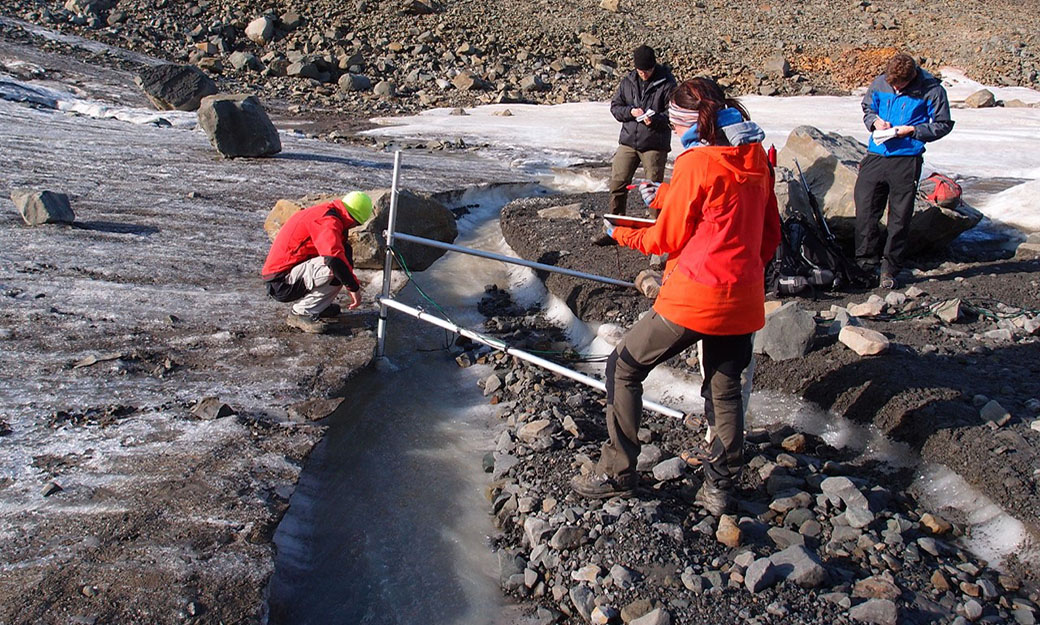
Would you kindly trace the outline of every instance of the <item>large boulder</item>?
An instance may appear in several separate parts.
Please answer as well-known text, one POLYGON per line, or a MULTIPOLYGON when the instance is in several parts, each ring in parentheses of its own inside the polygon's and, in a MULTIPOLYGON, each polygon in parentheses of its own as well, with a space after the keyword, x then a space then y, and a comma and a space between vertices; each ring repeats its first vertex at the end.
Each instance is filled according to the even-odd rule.
POLYGON ((31 226, 49 223, 72 223, 75 218, 74 213, 70 205, 67 195, 50 191, 38 191, 22 188, 13 188, 11 192, 11 199, 25 222, 31 226))
POLYGON ((170 110, 193 111, 198 109, 203 98, 217 93, 216 83, 196 67, 191 65, 164 64, 143 69, 135 78, 135 82, 144 92, 153 105, 159 110, 170 110))
MULTIPOLYGON (((403 190, 398 195, 397 231, 413 235, 449 243, 453 242, 458 234, 454 216, 444 205, 430 197, 403 190)), ((373 217, 361 227, 352 229, 350 237, 353 248, 356 267, 370 269, 382 269, 385 257, 385 242, 383 231, 387 228, 391 195, 390 189, 380 189, 368 192, 373 201, 373 217)), ((444 254, 444 250, 398 240, 394 245, 404 258, 410 270, 419 271, 425 270, 444 254)))
POLYGON ((205 130, 211 142, 221 155, 227 158, 268 156, 281 152, 281 143, 276 129, 257 98, 252 95, 237 94, 239 95, 224 94, 203 98, 198 111, 199 125, 205 130))
MULTIPOLYGON (((850 241, 854 238, 855 216, 854 191, 860 162, 866 154, 866 146, 854 138, 831 132, 824 132, 810 126, 798 126, 791 132, 785 145, 778 155, 777 195, 782 209, 802 212, 809 216, 809 203, 797 171, 796 161, 801 168, 807 183, 818 201, 831 229, 837 237, 850 241)), ((975 226, 982 218, 982 213, 962 202, 957 208, 943 208, 919 198, 911 222, 908 247, 915 253, 928 253, 941 251, 962 232, 975 226)))
POLYGON ((754 353, 767 354, 771 360, 778 361, 803 357, 813 345, 816 328, 814 315, 800 307, 797 302, 789 302, 766 315, 766 325, 754 335, 754 353))

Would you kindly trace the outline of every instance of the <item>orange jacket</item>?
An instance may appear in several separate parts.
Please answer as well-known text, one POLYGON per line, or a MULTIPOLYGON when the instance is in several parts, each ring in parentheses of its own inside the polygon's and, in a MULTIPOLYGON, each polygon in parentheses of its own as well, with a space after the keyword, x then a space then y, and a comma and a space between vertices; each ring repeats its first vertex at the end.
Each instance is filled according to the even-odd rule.
POLYGON ((663 284, 654 306, 655 311, 667 319, 689 329, 711 335, 738 335, 756 331, 764 326, 764 269, 780 242, 780 222, 771 169, 760 142, 737 146, 700 146, 691 148, 676 156, 671 182, 662 184, 651 206, 661 211, 655 224, 646 228, 615 228, 613 236, 619 243, 647 254, 669 254, 663 284))

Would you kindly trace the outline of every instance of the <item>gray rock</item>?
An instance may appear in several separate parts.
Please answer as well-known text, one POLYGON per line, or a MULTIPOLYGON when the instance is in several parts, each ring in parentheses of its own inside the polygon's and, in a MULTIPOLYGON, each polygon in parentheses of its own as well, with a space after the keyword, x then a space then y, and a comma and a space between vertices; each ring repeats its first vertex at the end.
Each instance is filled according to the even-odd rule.
POLYGON ((496 480, 507 475, 510 470, 520 462, 519 458, 510 454, 503 454, 496 457, 492 474, 492 479, 496 480))
POLYGON ((615 585, 621 588, 628 588, 632 587, 634 580, 633 572, 627 568, 619 564, 615 564, 611 568, 609 573, 615 585))
MULTIPOLYGON (((778 154, 778 169, 795 170, 795 159, 800 164, 808 184, 819 200, 823 211, 833 232, 840 238, 849 240, 853 238, 855 215, 854 189, 860 162, 866 154, 866 146, 855 138, 832 133, 826 133, 810 126, 799 126, 792 131, 784 147, 778 154)), ((921 201, 916 204, 911 222, 908 245, 915 250, 942 250, 962 232, 976 225, 983 218, 981 213, 965 204, 953 209, 943 208, 921 201)), ((807 198, 804 204, 792 202, 792 208, 805 213, 810 218, 807 198)), ((791 189, 790 198, 806 197, 803 190, 800 194, 791 189)), ((791 187, 796 180, 791 177, 791 187)))
POLYGON ((217 94, 217 85, 197 67, 190 65, 165 64, 142 69, 135 78, 135 82, 143 91, 154 107, 159 110, 170 110, 193 111, 198 109, 203 98, 217 94))
POLYGON ((657 481, 669 481, 678 479, 682 477, 686 468, 686 463, 681 458, 675 457, 661 462, 652 468, 652 474, 657 481))
POLYGON ((947 323, 955 323, 963 318, 963 303, 961 299, 957 298, 958 299, 948 300, 937 304, 932 307, 933 314, 941 320, 947 323))
POLYGON ((898 612, 896 604, 890 600, 884 599, 871 599, 853 607, 849 611, 849 616, 854 620, 863 623, 868 623, 878 625, 897 625, 898 621, 898 612))
POLYGON ((695 573, 692 568, 686 568, 681 575, 681 581, 685 588, 686 588, 696 595, 700 595, 707 589, 709 584, 704 577, 695 573))
POLYGON ((794 531, 778 527, 771 527, 767 532, 768 536, 779 549, 785 549, 793 545, 804 545, 805 541, 804 536, 794 531))
POLYGON ((980 415, 983 421, 988 423, 992 427, 1000 427, 1008 423, 1011 419, 1011 415, 1000 403, 995 400, 991 400, 984 405, 980 411, 980 415))
POLYGON ((370 79, 363 75, 350 73, 346 73, 341 76, 338 82, 339 89, 349 92, 362 91, 367 91, 372 89, 372 83, 370 79))
POLYGON ((840 501, 846 505, 846 518, 852 528, 861 528, 873 521, 874 516, 869 509, 869 504, 866 498, 856 487, 848 477, 828 477, 821 484, 821 489, 831 502, 836 504, 840 501))
POLYGON ((316 65, 311 62, 301 60, 289 64, 286 69, 286 74, 291 77, 308 78, 318 80, 321 78, 321 73, 316 65))
POLYGON ((316 398, 296 403, 289 406, 287 410, 290 419, 298 422, 309 421, 315 421, 326 418, 330 415, 338 408, 345 398, 341 397, 335 398, 316 398))
POLYGON ((276 24, 274 18, 268 16, 264 16, 253 20, 246 26, 245 34, 248 39, 261 46, 265 45, 273 39, 276 24))
POLYGON ((543 538, 551 529, 548 522, 540 518, 533 516, 528 516, 524 521, 523 527, 525 536, 530 546, 534 547, 541 543, 543 538))
POLYGON ((777 575, 806 588, 817 587, 825 583, 829 576, 818 556, 803 545, 794 545, 779 552, 772 554, 769 559, 776 568, 777 575))
POLYGON ((963 606, 963 614, 969 621, 973 622, 977 620, 982 616, 983 608, 981 604, 976 599, 968 599, 963 606))
POLYGON ((1034 611, 1028 608, 1021 608, 1013 610, 1013 615, 1017 624, 1020 625, 1036 625, 1037 621, 1034 611))
POLYGON ((233 68, 239 71, 246 69, 258 71, 262 69, 262 65, 257 57, 251 53, 243 51, 238 51, 231 54, 228 59, 233 68))
MULTIPOLYGON (((449 243, 453 242, 459 233, 454 216, 444 204, 428 196, 401 189, 398 194, 397 231, 449 243)), ((366 269, 382 269, 385 257, 385 239, 383 232, 387 226, 391 196, 390 189, 368 190, 373 202, 373 217, 362 226, 351 229, 349 237, 354 253, 355 267, 366 269)), ((404 258, 411 271, 423 271, 444 254, 444 250, 398 240, 394 245, 404 258)))
POLYGON ((584 528, 572 526, 564 526, 559 528, 549 541, 549 545, 552 549, 559 550, 570 550, 580 546, 586 541, 586 532, 584 528))
POLYGON ((277 131, 258 99, 251 94, 207 96, 203 99, 198 112, 199 125, 205 130, 212 144, 222 156, 227 158, 268 156, 281 152, 281 142, 277 131))
POLYGON ((630 621, 628 625, 671 625, 671 618, 668 612, 661 608, 657 608, 642 616, 634 620, 630 621))
POLYGON ((587 622, 591 621, 591 615, 592 611, 595 607, 595 597, 593 591, 588 587, 583 584, 579 584, 570 589, 569 596, 574 607, 583 620, 587 622))
POLYGON ((789 62, 783 56, 777 55, 769 58, 763 63, 763 72, 769 75, 785 78, 791 75, 791 70, 789 62))
POLYGON ((539 419, 526 423, 517 430, 517 438, 526 443, 536 450, 543 450, 551 448, 552 444, 552 437, 559 427, 554 422, 547 419, 539 419))
POLYGON ((765 327, 755 334, 754 349, 755 353, 765 353, 774 361, 798 358, 806 354, 812 346, 816 327, 814 316, 800 307, 797 302, 788 302, 767 316, 765 327))
POLYGON ((526 563, 522 557, 516 551, 503 549, 497 552, 500 572, 500 582, 504 586, 508 583, 510 579, 518 575, 522 576, 523 572, 526 567, 526 563))
POLYGON ((641 447, 637 460, 637 471, 649 471, 659 463, 662 456, 662 450, 656 445, 648 444, 641 447))
POLYGON ((59 492, 63 490, 61 486, 57 482, 51 481, 45 485, 41 491, 42 496, 46 498, 50 496, 55 493, 59 492))
POLYGON ((12 188, 10 196, 12 201, 27 225, 34 226, 49 223, 74 223, 75 215, 70 205, 69 200, 66 194, 49 191, 36 191, 24 188, 12 188))
POLYGON ((192 410, 192 414, 201 419, 206 420, 210 420, 222 418, 235 414, 235 411, 225 403, 221 402, 218 397, 206 397, 199 401, 192 410))
POLYGON ((382 80, 373 87, 373 93, 378 96, 383 97, 393 97, 396 93, 396 86, 392 81, 382 80))
POLYGON ((757 593, 774 584, 777 576, 775 567, 769 558, 760 558, 752 562, 744 574, 746 588, 753 593, 757 593))
POLYGON ((995 95, 987 89, 981 89, 966 97, 964 102, 967 107, 972 108, 988 108, 995 107, 997 103, 995 95))
POLYGON ((520 89, 525 92, 543 91, 549 87, 542 81, 539 75, 529 75, 520 80, 520 89))

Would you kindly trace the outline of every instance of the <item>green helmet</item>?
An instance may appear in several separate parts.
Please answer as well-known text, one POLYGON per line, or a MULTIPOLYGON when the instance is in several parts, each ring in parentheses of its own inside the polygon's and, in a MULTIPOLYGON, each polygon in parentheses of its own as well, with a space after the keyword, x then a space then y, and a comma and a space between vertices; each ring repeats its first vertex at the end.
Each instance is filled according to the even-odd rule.
POLYGON ((364 223, 371 217, 373 210, 373 206, 371 198, 365 193, 356 191, 352 191, 342 198, 344 204, 348 213, 359 225, 364 223))

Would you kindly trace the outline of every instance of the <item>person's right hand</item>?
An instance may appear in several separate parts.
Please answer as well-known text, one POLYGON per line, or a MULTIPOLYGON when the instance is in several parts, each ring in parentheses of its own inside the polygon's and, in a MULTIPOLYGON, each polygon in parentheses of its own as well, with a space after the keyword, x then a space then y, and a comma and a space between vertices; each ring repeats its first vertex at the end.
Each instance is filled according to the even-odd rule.
POLYGON ((632 113, 633 118, 637 118, 642 115, 643 115, 645 111, 643 109, 639 108, 632 108, 630 112, 632 113))
POLYGON ((877 118, 874 123, 874 129, 879 130, 883 130, 891 128, 892 124, 880 118, 877 118))
POLYGON ((361 302, 360 292, 356 291, 349 291, 351 302, 347 309, 354 310, 360 306, 361 302))

